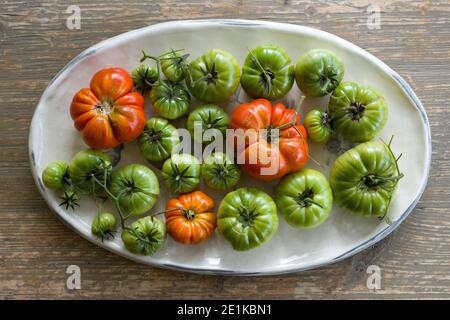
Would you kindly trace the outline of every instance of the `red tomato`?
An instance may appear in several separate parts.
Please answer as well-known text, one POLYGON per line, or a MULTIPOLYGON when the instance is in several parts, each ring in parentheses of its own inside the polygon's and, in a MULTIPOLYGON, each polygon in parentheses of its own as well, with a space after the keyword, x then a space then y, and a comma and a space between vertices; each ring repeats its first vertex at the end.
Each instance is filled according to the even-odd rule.
POLYGON ((297 124, 301 117, 292 109, 288 109, 283 104, 278 103, 273 106, 269 100, 263 99, 257 99, 251 102, 242 104, 237 107, 231 115, 231 127, 234 129, 243 129, 244 133, 249 132, 249 129, 253 129, 256 134, 252 135, 248 134, 246 137, 253 136, 254 138, 245 140, 245 149, 237 152, 243 152, 242 157, 246 162, 242 165, 244 171, 253 177, 260 180, 269 181, 279 178, 290 172, 299 170, 305 166, 308 160, 308 146, 306 140, 306 131, 303 125, 297 124), (271 130, 278 130, 278 139, 275 140, 270 134, 271 130))
POLYGON ((216 226, 216 215, 210 211, 214 208, 214 200, 199 190, 194 192, 182 195, 178 198, 172 199, 167 203, 165 216, 167 231, 176 241, 186 244, 198 244, 210 237, 216 226))
POLYGON ((131 141, 138 137, 142 131, 145 125, 146 119, 144 108, 144 98, 140 93, 132 91, 133 87, 133 80, 126 70, 119 68, 108 68, 98 71, 92 78, 90 84, 90 88, 82 88, 73 98, 70 109, 70 113, 75 125, 76 129, 82 132, 83 139, 87 145, 95 149, 106 149, 115 147, 121 143, 126 143, 131 141))

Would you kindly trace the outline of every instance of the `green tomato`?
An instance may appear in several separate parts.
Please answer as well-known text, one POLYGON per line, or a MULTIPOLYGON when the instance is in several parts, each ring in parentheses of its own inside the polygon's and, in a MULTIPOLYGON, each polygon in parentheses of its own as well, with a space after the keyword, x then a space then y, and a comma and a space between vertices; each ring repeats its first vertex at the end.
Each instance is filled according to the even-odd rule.
POLYGON ((119 203, 123 213, 127 215, 129 214, 137 216, 141 215, 151 209, 156 202, 156 201, 160 192, 158 180, 152 169, 140 164, 133 164, 129 165, 123 166, 114 171, 111 176, 110 191, 114 196, 119 198, 119 203))
MULTIPOLYGON (((222 135, 225 135, 227 127, 228 129, 230 122, 228 114, 220 107, 216 105, 212 104, 209 104, 198 107, 189 114, 187 121, 187 128, 194 139, 200 142, 205 143, 209 143, 214 140, 214 136, 210 136, 204 137, 205 131, 210 129, 214 129, 219 130, 222 135), (202 133, 201 137, 197 137, 194 133, 194 129, 197 125, 199 127, 198 131, 202 133)), ((209 133, 214 134, 213 132, 208 131, 209 133)))
POLYGON ((139 136, 138 141, 139 149, 146 159, 150 161, 162 161, 170 157, 171 155, 176 149, 180 142, 180 138, 177 129, 166 120, 162 118, 157 118, 155 117, 148 120, 141 135, 139 136))
POLYGON ((341 60, 331 51, 323 49, 315 49, 309 51, 299 59, 295 67, 295 73, 296 83, 305 96, 310 97, 321 97, 326 95, 333 91, 338 86, 342 80, 344 75, 344 66, 341 60))
POLYGON ((277 208, 272 198, 266 193, 255 188, 240 188, 227 194, 220 203, 218 210, 218 216, 217 225, 220 232, 231 244, 234 249, 241 251, 248 250, 257 247, 266 242, 274 235, 278 228, 278 223, 277 208))
POLYGON ((241 169, 235 164, 234 164, 226 154, 218 152, 212 154, 204 160, 204 163, 202 164, 201 173, 206 184, 210 187, 214 189, 224 190, 229 189, 235 186, 239 181, 241 177, 241 169))
POLYGON ((201 166, 199 160, 195 157, 189 154, 173 154, 170 158, 165 161, 162 167, 162 176, 168 190, 174 193, 184 193, 192 191, 198 186, 200 179, 201 166))
POLYGON ((325 221, 328 217, 332 207, 333 198, 330 186, 326 178, 321 172, 311 169, 305 169, 285 176, 277 186, 275 190, 275 201, 278 208, 289 225, 296 227, 316 227, 325 221))
POLYGON ((352 82, 344 82, 335 89, 329 103, 329 112, 332 119, 331 124, 333 129, 345 139, 354 142, 364 142, 372 139, 378 135, 386 123, 388 115, 388 107, 383 97, 373 88, 366 86, 361 86, 352 82))
POLYGON ((276 100, 281 98, 287 94, 293 85, 294 79, 294 67, 291 63, 291 59, 285 51, 279 47, 271 45, 265 45, 257 47, 250 51, 243 65, 241 80, 240 80, 242 87, 247 94, 253 98, 265 98, 271 100, 276 100))
POLYGON ((187 65, 186 60, 189 55, 187 54, 182 54, 181 50, 174 50, 162 55, 160 58, 160 62, 161 68, 163 73, 167 79, 174 82, 178 82, 184 79, 186 74, 187 65))
POLYGON ((176 83, 166 80, 160 80, 154 84, 152 89, 150 92, 150 99, 157 113, 162 117, 173 120, 173 119, 177 119, 185 115, 188 111, 190 106, 191 100, 189 93, 181 83, 176 83))
POLYGON ((44 184, 47 188, 58 190, 62 189, 64 185, 64 179, 67 175, 68 171, 68 164, 64 161, 53 161, 45 168, 42 174, 42 180, 44 184))
POLYGON ((186 83, 192 95, 201 101, 212 103, 222 102, 228 99, 236 90, 238 86, 240 77, 240 67, 235 57, 226 51, 218 49, 212 49, 190 63, 190 76, 186 77, 186 83))
POLYGON ((370 141, 359 145, 349 150, 337 158, 330 171, 330 184, 333 191, 334 198, 337 205, 359 215, 380 217, 385 215, 387 211, 396 186, 398 181, 403 175, 398 171, 396 160, 389 147, 383 143, 378 141, 370 141))
POLYGON ((308 138, 314 142, 323 144, 328 142, 331 137, 333 133, 330 123, 330 118, 327 112, 317 109, 313 109, 309 111, 304 119, 303 123, 307 132, 308 138))
POLYGON ((156 252, 161 249, 165 242, 167 237, 165 223, 160 220, 150 216, 146 216, 136 221, 122 231, 121 237, 124 244, 128 251, 136 254, 147 255, 152 255, 156 252))
POLYGON ((89 194, 93 194, 103 190, 98 183, 104 184, 106 175, 106 184, 108 183, 110 174, 112 169, 111 161, 108 155, 98 150, 88 149, 78 152, 72 160, 69 166, 69 174, 72 184, 83 193, 89 194))
POLYGON ((145 64, 141 64, 136 68, 132 71, 132 77, 134 84, 134 88, 138 91, 142 93, 142 94, 147 91, 150 91, 153 85, 159 78, 159 76, 156 70, 150 66, 145 64))
POLYGON ((113 238, 113 231, 115 230, 116 226, 116 219, 114 215, 108 212, 103 212, 97 214, 92 223, 91 230, 92 234, 93 234, 98 237, 99 237, 103 240, 105 238, 113 238))

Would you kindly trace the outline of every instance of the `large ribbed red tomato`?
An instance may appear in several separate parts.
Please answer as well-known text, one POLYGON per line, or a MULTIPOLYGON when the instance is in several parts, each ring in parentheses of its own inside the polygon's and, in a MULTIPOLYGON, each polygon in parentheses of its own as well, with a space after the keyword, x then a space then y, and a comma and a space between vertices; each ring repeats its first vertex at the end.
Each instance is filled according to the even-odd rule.
POLYGON ((201 191, 194 191, 194 192, 182 195, 180 197, 172 199, 167 203, 165 216, 167 232, 177 241, 186 244, 198 244, 209 238, 216 227, 216 218, 215 214, 211 212, 214 206, 214 200, 201 191))
POLYGON ((133 80, 126 70, 119 68, 107 68, 99 71, 92 77, 89 88, 84 88, 74 95, 71 105, 70 112, 76 128, 82 132, 83 139, 87 145, 95 149, 106 149, 115 147, 121 143, 126 143, 131 141, 138 137, 142 131, 145 125, 146 119, 144 108, 144 98, 140 93, 133 91, 133 80))
POLYGON ((259 180, 270 181, 281 177, 292 171, 297 171, 304 167, 308 160, 308 146, 306 140, 306 131, 303 125, 298 124, 300 117, 295 110, 286 108, 282 103, 277 103, 273 106, 269 100, 263 99, 257 99, 250 102, 238 105, 231 115, 231 127, 235 130, 236 136, 240 136, 237 129, 244 133, 251 132, 256 134, 246 134, 246 137, 255 137, 245 139, 245 146, 244 150, 237 150, 244 153, 241 159, 245 159, 245 163, 242 164, 243 170, 251 176, 259 180), (270 134, 273 132, 278 133, 277 135, 270 134))

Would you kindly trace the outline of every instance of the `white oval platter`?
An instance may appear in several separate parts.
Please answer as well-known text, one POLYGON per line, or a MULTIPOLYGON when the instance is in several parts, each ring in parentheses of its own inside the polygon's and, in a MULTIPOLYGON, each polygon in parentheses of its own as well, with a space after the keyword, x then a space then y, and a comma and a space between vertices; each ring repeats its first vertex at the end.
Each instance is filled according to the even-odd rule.
MULTIPOLYGON (((42 96, 32 120, 29 139, 29 150, 32 172, 39 189, 49 206, 65 224, 90 241, 104 248, 128 258, 148 265, 199 273, 235 275, 267 275, 301 271, 321 266, 347 258, 381 240, 398 226, 408 215, 417 203, 426 185, 431 157, 431 139, 429 123, 424 108, 408 84, 394 71, 370 53, 343 39, 323 31, 301 26, 262 21, 238 20, 194 20, 167 22, 128 32, 101 42, 84 51, 67 64, 51 81, 42 96), (376 219, 358 217, 344 212, 335 206, 326 222, 314 229, 300 230, 290 227, 280 218, 280 229, 269 242, 256 249, 246 252, 236 252, 217 232, 205 243, 195 246, 182 245, 169 238, 163 249, 151 257, 135 255, 125 249, 119 237, 115 240, 102 242, 90 233, 90 224, 96 212, 94 201, 88 199, 81 201, 81 208, 73 212, 59 206, 58 194, 44 187, 40 177, 44 168, 50 161, 58 159, 69 161, 79 151, 86 148, 69 115, 69 108, 72 97, 80 88, 88 85, 91 77, 96 70, 106 67, 117 66, 131 71, 138 64, 142 48, 154 55, 158 55, 170 48, 187 50, 194 59, 210 48, 220 48, 231 52, 242 65, 248 49, 263 44, 274 44, 286 49, 294 62, 309 49, 326 48, 335 52, 345 63, 345 79, 376 87, 384 96, 389 106, 389 119, 380 137, 388 141, 391 135, 395 136, 392 147, 397 154, 404 153, 399 165, 405 176, 400 182, 388 214, 393 223, 389 225, 376 219)), ((329 148, 311 144, 311 155, 323 165, 318 168, 311 160, 307 167, 317 168, 327 174, 334 157, 329 148)), ((136 143, 130 143, 122 150, 120 165, 131 163, 142 163, 150 166, 139 153, 136 143)), ((271 193, 274 185, 243 179, 239 186, 250 185, 258 187, 271 193)), ((170 196, 161 183, 162 194, 152 212, 161 211, 170 196)), ((302 95, 294 83, 293 90, 281 101, 290 105, 302 95)), ((326 106, 326 99, 307 99, 302 114, 314 106, 326 106)), ((229 111, 240 101, 249 100, 243 92, 224 105, 229 111)), ((154 114, 151 104, 146 101, 147 117, 154 114)), ((218 202, 224 195, 208 190, 218 202)))

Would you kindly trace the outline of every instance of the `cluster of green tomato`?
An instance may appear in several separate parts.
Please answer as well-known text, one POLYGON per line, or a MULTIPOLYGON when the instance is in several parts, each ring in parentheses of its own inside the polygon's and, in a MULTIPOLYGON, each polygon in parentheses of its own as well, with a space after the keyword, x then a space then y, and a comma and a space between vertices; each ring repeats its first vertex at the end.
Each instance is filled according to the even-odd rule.
MULTIPOLYGON (((289 224, 295 227, 316 227, 327 219, 334 199, 338 205, 360 215, 384 217, 401 174, 389 144, 369 140, 377 136, 387 120, 387 105, 383 98, 375 89, 350 82, 343 82, 344 66, 333 52, 322 49, 311 50, 299 59, 295 66, 286 52, 277 46, 265 45, 250 50, 241 70, 235 58, 228 52, 218 49, 210 50, 191 62, 187 62, 188 55, 179 50, 172 50, 158 57, 145 54, 142 60, 151 59, 156 61, 156 69, 143 63, 132 72, 135 88, 143 93, 148 92, 153 106, 159 117, 150 118, 138 140, 140 151, 149 162, 162 162, 162 180, 171 193, 186 193, 198 188, 201 176, 209 187, 225 191, 236 186, 241 176, 241 170, 226 154, 215 152, 202 163, 191 154, 178 154, 173 152, 180 142, 178 131, 169 121, 183 117, 190 111, 191 95, 206 104, 195 109, 187 116, 187 128, 193 135, 195 122, 201 122, 203 130, 214 128, 224 133, 231 123, 226 112, 215 104, 226 100, 234 94, 240 82, 244 91, 252 98, 280 99, 288 93, 295 80, 305 97, 330 97, 327 110, 315 109, 309 112, 304 121, 309 139, 318 143, 326 143, 333 134, 353 142, 365 142, 339 156, 331 168, 330 181, 320 172, 308 168, 285 176, 276 187, 274 200, 266 192, 253 188, 239 188, 224 195, 217 212, 217 225, 220 232, 236 250, 249 250, 269 240, 278 228, 278 209, 289 224), (160 69, 166 78, 160 79, 160 69)), ((135 164, 113 170, 108 156, 101 151, 85 150, 77 154, 69 165, 60 161, 53 162, 43 171, 43 182, 48 188, 65 189, 62 204, 72 208, 77 204, 78 194, 105 196, 115 204, 120 218, 123 242, 130 252, 151 255, 161 248, 166 238, 165 224, 153 215, 140 218, 128 226, 124 223, 132 216, 141 216, 153 207, 159 194, 159 184, 156 175, 146 166, 135 164)), ((101 211, 93 221, 92 232, 103 239, 112 235, 117 225, 114 215, 101 211)), ((212 138, 203 138, 202 143, 210 143, 212 138)))
MULTIPOLYGON (((333 198, 339 206, 359 215, 381 217, 385 216, 398 181, 402 176, 389 143, 370 141, 378 135, 387 121, 388 107, 383 97, 376 89, 353 82, 342 82, 344 75, 344 64, 331 50, 317 49, 308 51, 293 65, 289 56, 282 48, 271 45, 263 45, 250 50, 241 70, 236 60, 230 53, 217 49, 209 50, 191 63, 186 62, 188 55, 178 51, 172 51, 159 57, 166 84, 171 83, 179 89, 178 93, 172 90, 170 96, 159 89, 158 71, 147 65, 141 65, 132 73, 137 84, 143 83, 143 70, 154 75, 146 89, 150 90, 150 97, 157 113, 168 119, 175 119, 183 116, 188 112, 190 101, 189 91, 198 100, 209 103, 196 109, 188 115, 187 128, 192 134, 194 121, 201 121, 204 128, 216 128, 223 132, 229 126, 229 118, 222 108, 212 104, 226 100, 235 92, 239 84, 249 97, 275 100, 284 97, 291 89, 295 81, 304 95, 312 98, 328 96, 329 100, 326 110, 315 108, 306 115, 304 124, 310 140, 317 143, 327 143, 333 136, 356 143, 365 142, 341 155, 330 170, 330 184, 320 172, 313 170, 304 170, 286 176, 277 187, 275 199, 279 209, 288 223, 297 227, 314 227, 325 221, 331 209, 333 198)), ((148 160, 162 160, 151 158, 159 152, 148 150, 148 139, 140 140, 141 150, 148 160)), ((264 230, 275 230, 276 211, 264 230)), ((172 126, 167 132, 172 132, 170 145, 174 146, 179 137, 174 137, 176 128, 172 126)), ((239 238, 237 233, 226 238, 231 241, 239 238)), ((260 234, 260 239, 268 239, 260 234)), ((166 150, 171 148, 166 144, 166 150)))

